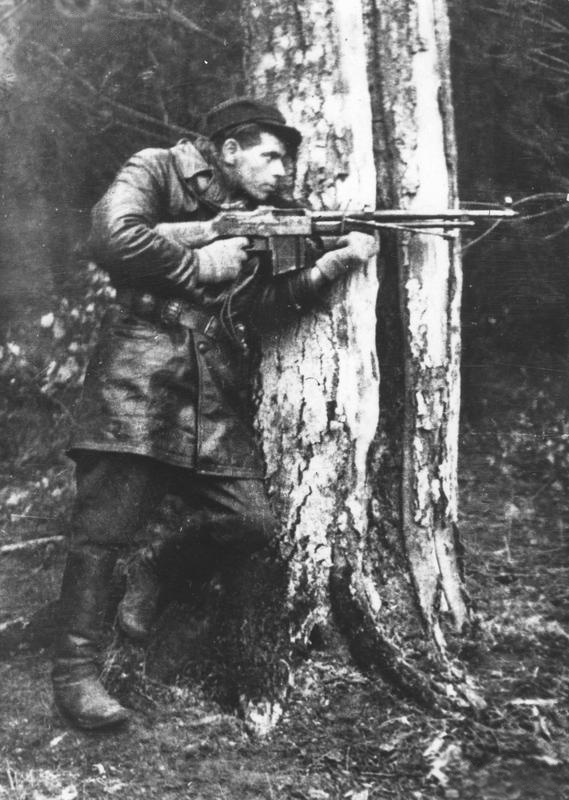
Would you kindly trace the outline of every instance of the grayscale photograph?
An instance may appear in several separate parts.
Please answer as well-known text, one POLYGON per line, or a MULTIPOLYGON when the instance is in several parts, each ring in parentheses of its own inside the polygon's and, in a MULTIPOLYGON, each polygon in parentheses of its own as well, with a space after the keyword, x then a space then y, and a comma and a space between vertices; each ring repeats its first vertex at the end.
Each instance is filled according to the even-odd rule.
POLYGON ((62 0, 0 0, 0 800, 569 800, 569 199, 569 4, 562 0, 62 0))

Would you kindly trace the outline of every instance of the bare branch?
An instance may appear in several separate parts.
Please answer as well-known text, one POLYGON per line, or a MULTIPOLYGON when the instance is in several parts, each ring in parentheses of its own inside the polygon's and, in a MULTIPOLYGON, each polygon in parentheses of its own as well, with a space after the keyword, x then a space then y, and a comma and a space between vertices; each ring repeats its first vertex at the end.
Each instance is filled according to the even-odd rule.
POLYGON ((151 116, 132 108, 103 94, 94 86, 76 72, 66 65, 63 60, 43 46, 36 42, 30 42, 31 45, 47 59, 56 65, 63 73, 102 103, 115 110, 139 122, 158 126, 181 136, 195 135, 195 132, 191 131, 186 128, 173 124, 151 116))
MULTIPOLYGON (((162 81, 158 82, 152 82, 152 83, 156 100, 162 112, 162 119, 166 124, 170 124, 169 119, 169 115, 162 91, 162 81)), ((160 66, 159 62, 151 47, 148 52, 156 70, 158 70, 160 66)))
POLYGON ((547 200, 558 200, 567 202, 569 196, 567 193, 557 192, 541 192, 521 198, 512 204, 516 208, 531 202, 547 200))
POLYGON ((551 240, 557 238, 569 230, 569 221, 563 225, 560 229, 552 233, 545 236, 544 239, 547 240, 551 240))
POLYGON ((527 59, 533 63, 565 78, 569 75, 569 63, 565 60, 551 56, 549 56, 545 53, 541 53, 540 56, 531 56, 527 59))
POLYGON ((113 16, 118 19, 124 20, 156 22, 159 19, 165 18, 177 24, 184 29, 223 46, 227 46, 227 40, 222 38, 211 32, 203 28, 179 11, 172 8, 161 8, 153 12, 126 11, 113 14, 113 16))
POLYGON ((16 0, 12 6, 8 8, 9 9, 0 16, 0 28, 6 22, 13 16, 19 12, 30 0, 16 0))
MULTIPOLYGON (((567 212, 569 208, 569 194, 558 192, 545 192, 531 195, 522 198, 512 204, 512 208, 519 208, 531 203, 555 200, 562 201, 551 208, 533 213, 525 213, 508 222, 511 224, 518 224, 530 222, 552 216, 561 211, 567 212)), ((465 252, 495 231, 502 220, 499 220, 480 235, 466 244, 462 248, 462 252, 465 252)), ((569 228, 569 222, 558 231, 552 234, 548 234, 541 237, 545 240, 554 238, 562 233, 569 228)))
POLYGON ((498 220, 481 234, 477 237, 466 244, 461 248, 462 254, 478 243, 489 236, 493 232, 495 231, 498 226, 502 223, 502 220, 498 220))
POLYGON ((206 31, 183 14, 177 10, 172 8, 165 12, 168 17, 173 21, 189 30, 202 36, 225 46, 227 45, 227 41, 208 31, 206 31))
POLYGON ((13 553, 39 549, 39 548, 50 545, 58 545, 62 544, 66 541, 66 537, 61 535, 57 536, 45 537, 8 544, 0 547, 0 555, 4 555, 13 553))

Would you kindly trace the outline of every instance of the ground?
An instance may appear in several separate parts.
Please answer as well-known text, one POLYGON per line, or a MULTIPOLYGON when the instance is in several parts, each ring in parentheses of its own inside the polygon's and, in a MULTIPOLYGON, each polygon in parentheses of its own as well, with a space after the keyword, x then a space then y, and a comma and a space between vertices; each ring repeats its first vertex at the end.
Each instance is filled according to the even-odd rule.
MULTIPOLYGON (((566 366, 544 360, 531 368, 517 369, 511 360, 478 369, 476 397, 469 402, 463 426, 460 474, 460 529, 465 549, 466 580, 479 619, 478 629, 462 643, 460 655, 487 700, 487 709, 475 716, 454 714, 431 716, 393 691, 376 676, 362 675, 340 649, 336 653, 314 652, 299 670, 285 719, 266 741, 251 740, 239 720, 208 698, 207 686, 183 676, 166 682, 150 677, 152 654, 134 650, 136 677, 128 689, 117 680, 116 687, 136 711, 127 729, 114 733, 85 734, 69 727, 53 710, 49 685, 49 648, 27 645, 5 653, 0 665, 1 732, 0 799, 69 800, 76 798, 178 798, 182 800, 341 800, 429 800, 442 797, 469 800, 569 800, 569 505, 566 489, 569 478, 569 417, 564 408, 567 387, 566 366)), ((65 507, 67 467, 50 452, 42 456, 51 467, 43 496, 39 455, 19 465, 15 454, 36 435, 30 426, 18 434, 21 446, 11 451, 10 475, 15 476, 3 498, 2 543, 54 532, 43 525, 65 507), (44 497, 41 509, 29 498, 44 497)), ((39 565, 27 579, 30 598, 48 570, 39 565)), ((37 412, 61 420, 65 410, 51 408, 37 412)))

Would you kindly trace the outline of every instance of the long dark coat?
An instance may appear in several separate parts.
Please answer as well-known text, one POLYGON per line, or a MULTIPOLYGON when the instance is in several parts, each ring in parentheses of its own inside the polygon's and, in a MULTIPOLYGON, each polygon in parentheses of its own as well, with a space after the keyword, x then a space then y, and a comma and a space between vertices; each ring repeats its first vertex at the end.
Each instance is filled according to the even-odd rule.
POLYGON ((129 302, 120 304, 121 297, 142 294, 160 302, 179 297, 204 314, 218 317, 232 290, 231 321, 252 328, 268 318, 281 323, 289 316, 315 304, 317 297, 306 271, 298 271, 274 279, 266 265, 253 258, 248 279, 240 287, 198 286, 193 251, 167 239, 152 230, 158 223, 209 219, 219 211, 220 186, 210 166, 191 142, 183 141, 171 149, 147 149, 135 155, 124 166, 108 191, 93 211, 92 243, 95 261, 108 272, 117 290, 118 302, 110 308, 102 324, 99 341, 88 367, 70 454, 85 450, 140 454, 205 474, 239 477, 263 477, 263 465, 255 439, 249 401, 250 360, 243 347, 226 336, 208 336, 201 328, 179 323, 165 323, 129 302), (188 277, 184 291, 168 276, 182 270, 188 277))

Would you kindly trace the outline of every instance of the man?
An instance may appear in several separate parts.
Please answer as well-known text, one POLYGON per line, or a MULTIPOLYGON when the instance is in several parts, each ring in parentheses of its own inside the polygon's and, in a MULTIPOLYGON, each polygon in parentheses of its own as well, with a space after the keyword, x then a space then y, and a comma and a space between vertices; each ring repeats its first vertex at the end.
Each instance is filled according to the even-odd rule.
MULTIPOLYGON (((286 175, 286 158, 295 156, 301 137, 273 106, 240 97, 217 106, 207 115, 206 137, 181 142, 171 149, 147 149, 130 158, 93 212, 92 244, 95 261, 108 272, 118 294, 102 325, 99 342, 88 369, 71 454, 76 462, 77 493, 72 517, 70 548, 61 591, 62 624, 52 673, 56 706, 75 723, 88 729, 119 725, 129 714, 100 684, 97 667, 99 641, 117 559, 132 543, 134 535, 167 493, 178 495, 193 514, 194 529, 185 535, 187 559, 182 566, 191 580, 207 580, 220 559, 245 558, 269 544, 277 527, 264 490, 262 461, 255 442, 248 400, 249 345, 255 327, 277 319, 283 325, 288 317, 316 304, 329 283, 353 268, 366 264, 378 251, 374 238, 360 233, 346 235, 339 248, 320 256, 313 266, 274 278, 262 259, 248 257, 246 237, 216 239, 210 221, 224 208, 254 209, 259 204, 283 204, 278 195, 286 175), (185 239, 183 222, 193 222, 191 238, 185 239)), ((127 594, 118 612, 124 632, 138 638, 145 634, 156 605, 156 590, 161 556, 150 546, 130 574, 127 594)))

